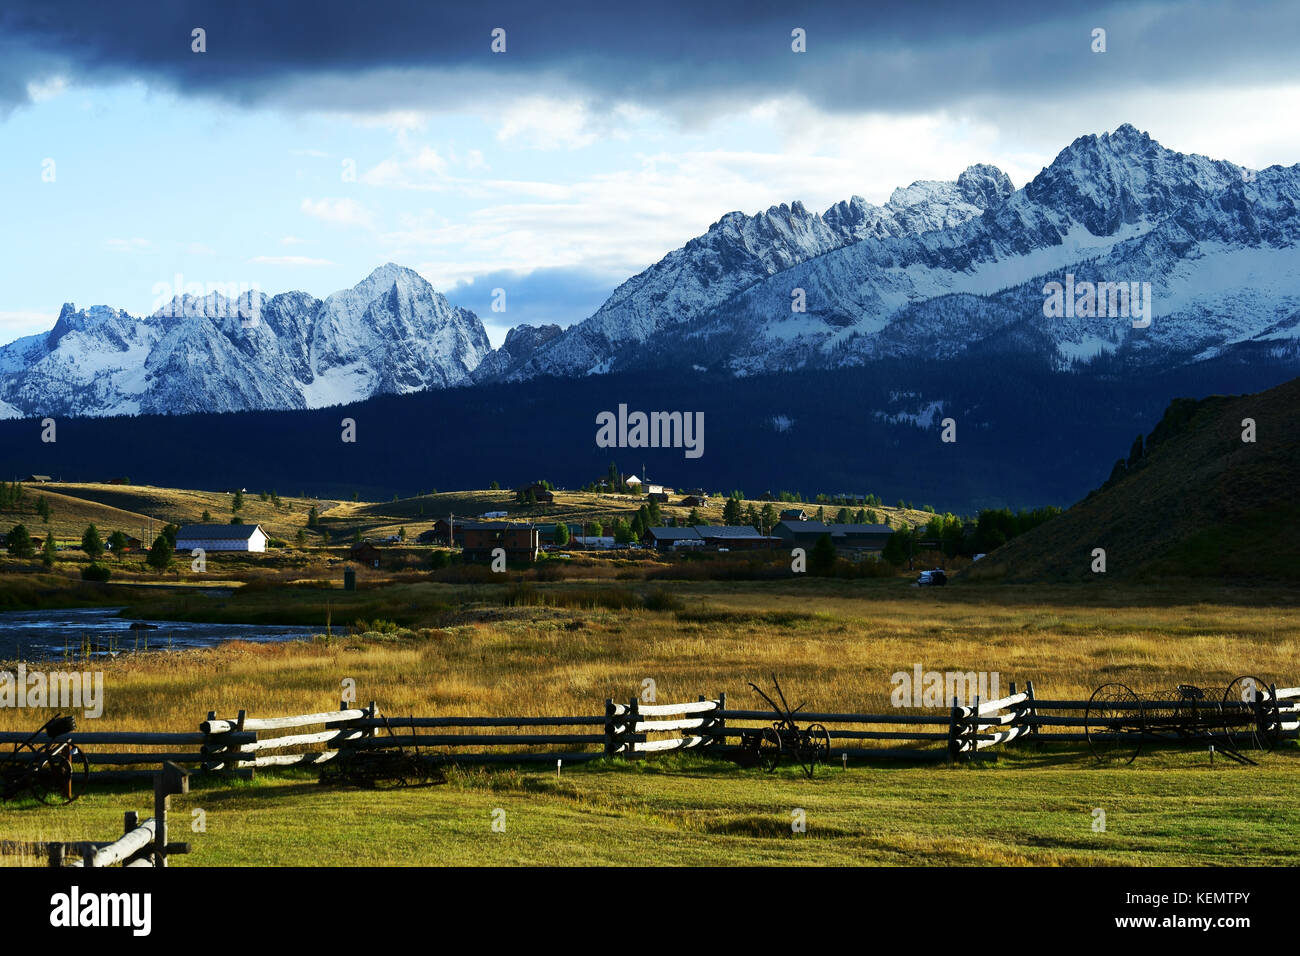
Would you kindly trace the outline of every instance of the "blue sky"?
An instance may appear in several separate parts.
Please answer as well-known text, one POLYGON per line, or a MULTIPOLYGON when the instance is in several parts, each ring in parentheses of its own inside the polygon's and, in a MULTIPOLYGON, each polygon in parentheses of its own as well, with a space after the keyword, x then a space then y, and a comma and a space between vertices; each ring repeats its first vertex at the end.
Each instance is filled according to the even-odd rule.
POLYGON ((536 4, 445 11, 428 4, 235 6, 185 2, 155 7, 71 3, 50 20, 43 5, 16 2, 0 13, 0 233, 0 342, 49 328, 62 303, 113 305, 138 315, 153 309, 160 284, 213 283, 324 295, 354 284, 387 260, 410 266, 483 319, 495 345, 515 323, 575 322, 589 315, 614 287, 735 208, 750 213, 797 198, 816 211, 856 194, 878 203, 914 179, 951 179, 972 162, 994 162, 1020 187, 1076 137, 1131 122, 1168 146, 1258 167, 1300 161, 1300 127, 1279 119, 1297 115, 1296 11, 1276 4, 1063 4, 1046 13, 1032 5, 822 6, 787 11, 749 5, 665 7, 652 18, 578 4, 548 15, 536 4), (489 52, 491 24, 509 23, 506 54, 489 52), (790 28, 806 23, 807 53, 791 51, 790 28), (190 25, 206 25, 208 50, 192 52, 190 25), (1107 28, 1107 52, 1090 50, 1096 26, 1107 28), (488 308, 496 287, 506 288, 506 313, 488 308))

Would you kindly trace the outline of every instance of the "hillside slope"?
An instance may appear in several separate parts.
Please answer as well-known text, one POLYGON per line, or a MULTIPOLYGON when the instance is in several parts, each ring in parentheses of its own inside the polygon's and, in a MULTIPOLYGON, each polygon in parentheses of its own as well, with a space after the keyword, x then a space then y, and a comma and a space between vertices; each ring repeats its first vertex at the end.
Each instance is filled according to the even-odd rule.
POLYGON ((1253 395, 1175 401, 1145 443, 1145 454, 1136 464, 1060 516, 1001 547, 967 572, 971 579, 1092 581, 1181 577, 1300 582, 1300 540, 1293 531, 1300 521, 1300 503, 1294 486, 1300 471, 1300 378, 1253 395), (1093 548, 1105 548, 1106 574, 1092 571, 1093 548), (1256 441, 1243 441, 1244 419, 1255 421, 1256 441))

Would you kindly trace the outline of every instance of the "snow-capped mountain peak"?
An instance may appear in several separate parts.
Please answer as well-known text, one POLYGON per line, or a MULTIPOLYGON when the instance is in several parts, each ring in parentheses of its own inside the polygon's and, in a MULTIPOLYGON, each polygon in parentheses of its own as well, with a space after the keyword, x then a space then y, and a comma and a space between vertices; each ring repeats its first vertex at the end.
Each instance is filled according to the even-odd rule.
POLYGON ((270 296, 252 289, 231 300, 214 291, 204 296, 180 294, 142 319, 102 305, 80 311, 66 303, 50 334, 22 339, 0 349, 0 398, 6 415, 91 415, 316 407, 358 400, 378 393, 398 393, 463 383, 491 349, 484 328, 474 313, 454 307, 415 271, 390 263, 375 270, 361 282, 322 301, 300 291, 270 296))

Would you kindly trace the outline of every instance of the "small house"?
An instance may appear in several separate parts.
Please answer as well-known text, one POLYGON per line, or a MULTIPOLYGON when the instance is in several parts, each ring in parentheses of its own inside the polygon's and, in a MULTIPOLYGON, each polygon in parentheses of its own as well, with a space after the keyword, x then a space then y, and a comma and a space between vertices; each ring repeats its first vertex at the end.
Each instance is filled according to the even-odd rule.
POLYGON ((52 481, 51 475, 33 475, 28 476, 25 480, 26 483, 46 483, 52 481))
POLYGON ((376 569, 380 567, 381 550, 368 542, 361 542, 352 546, 349 551, 349 559, 370 568, 376 569))
POLYGON ((499 548, 504 549, 507 559, 536 561, 539 549, 539 529, 532 524, 517 524, 501 521, 484 522, 462 522, 457 525, 455 533, 460 538, 464 555, 469 560, 490 560, 493 551, 499 548))
POLYGON ((707 506, 707 497, 703 497, 696 495, 688 495, 681 500, 680 505, 688 507, 702 507, 707 506))
POLYGON ((788 509, 780 511, 779 520, 784 521, 807 521, 807 514, 801 509, 788 509))
POLYGON ((530 492, 534 500, 540 503, 552 503, 554 500, 554 494, 543 484, 535 482, 529 485, 524 486, 515 490, 516 500, 520 502, 527 502, 530 492))

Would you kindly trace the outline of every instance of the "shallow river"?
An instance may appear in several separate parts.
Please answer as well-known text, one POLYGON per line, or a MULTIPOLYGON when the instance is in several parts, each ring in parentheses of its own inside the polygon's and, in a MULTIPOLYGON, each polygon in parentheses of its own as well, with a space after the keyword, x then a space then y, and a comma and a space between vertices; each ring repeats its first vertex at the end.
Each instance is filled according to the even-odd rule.
POLYGON ((97 651, 130 653, 136 650, 162 650, 212 646, 228 640, 275 641, 309 637, 317 630, 309 627, 222 624, 191 622, 148 621, 155 629, 131 630, 132 619, 116 616, 123 609, 98 607, 31 611, 0 612, 0 660, 22 658, 30 660, 63 659, 66 646, 68 653, 79 657, 83 641, 91 643, 97 651))

